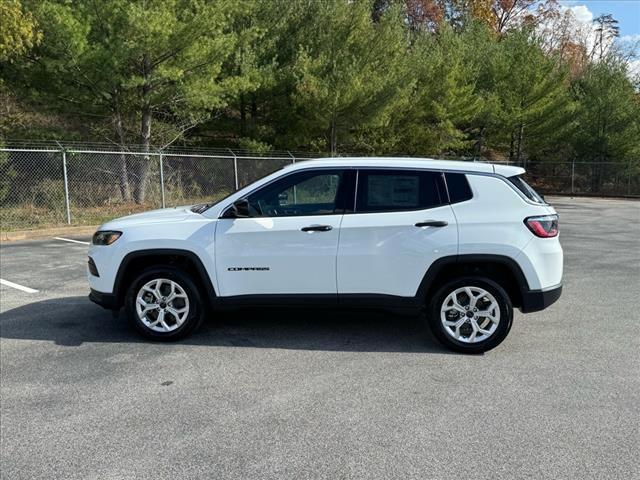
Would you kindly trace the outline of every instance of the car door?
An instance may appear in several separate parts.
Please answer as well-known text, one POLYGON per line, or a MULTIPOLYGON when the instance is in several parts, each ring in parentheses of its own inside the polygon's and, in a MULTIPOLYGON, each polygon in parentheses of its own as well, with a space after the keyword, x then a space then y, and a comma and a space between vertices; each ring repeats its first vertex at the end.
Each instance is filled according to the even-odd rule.
POLYGON ((407 169, 362 169, 357 172, 356 201, 353 213, 344 216, 341 228, 337 262, 338 290, 341 298, 353 294, 368 294, 413 297, 429 266, 438 258, 449 255, 456 255, 458 239, 456 220, 447 197, 442 173, 407 169))
POLYGON ((243 295, 297 295, 320 294, 336 296, 336 259, 340 225, 344 211, 344 202, 349 174, 347 169, 323 168, 304 170, 288 174, 273 181, 247 196, 250 218, 219 218, 215 235, 215 250, 216 266, 220 295, 225 297, 243 295))

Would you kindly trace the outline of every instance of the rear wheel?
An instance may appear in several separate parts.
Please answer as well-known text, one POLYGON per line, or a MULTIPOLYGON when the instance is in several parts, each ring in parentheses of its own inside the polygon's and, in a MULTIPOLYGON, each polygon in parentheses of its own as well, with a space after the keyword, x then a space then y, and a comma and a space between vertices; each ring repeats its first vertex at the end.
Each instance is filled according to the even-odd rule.
POLYGON ((128 317, 136 329, 146 337, 156 340, 176 340, 187 335, 200 325, 203 319, 202 297, 197 286, 186 273, 179 269, 169 266, 147 268, 131 283, 125 300, 128 317))
POLYGON ((435 336, 447 347, 453 350, 469 353, 479 353, 487 351, 499 345, 506 337, 511 327, 513 316, 513 307, 507 294, 501 286, 488 278, 480 277, 464 277, 448 283, 438 290, 433 297, 428 307, 428 323, 435 336))

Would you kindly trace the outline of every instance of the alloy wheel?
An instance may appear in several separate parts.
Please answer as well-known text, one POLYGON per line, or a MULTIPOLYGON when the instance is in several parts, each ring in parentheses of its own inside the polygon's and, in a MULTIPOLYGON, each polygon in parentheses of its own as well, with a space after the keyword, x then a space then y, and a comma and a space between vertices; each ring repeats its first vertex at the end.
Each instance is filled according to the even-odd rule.
POLYGON ((144 284, 137 293, 136 300, 136 311, 139 318, 146 327, 156 332, 164 333, 171 332, 179 328, 187 318, 189 313, 189 300, 184 288, 174 281, 169 279, 160 278, 152 280, 144 284))
POLYGON ((446 297, 441 306, 440 317, 445 332, 455 340, 465 343, 479 343, 491 337, 496 330, 500 321, 500 307, 495 297, 483 288, 472 286, 465 286, 455 290, 446 297))

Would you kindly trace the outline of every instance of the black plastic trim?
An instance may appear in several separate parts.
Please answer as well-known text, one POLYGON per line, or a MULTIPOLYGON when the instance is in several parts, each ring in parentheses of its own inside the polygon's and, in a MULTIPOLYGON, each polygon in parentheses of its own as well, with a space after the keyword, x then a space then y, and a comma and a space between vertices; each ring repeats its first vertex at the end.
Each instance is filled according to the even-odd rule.
POLYGON ((89 298, 91 301, 101 306, 106 309, 113 310, 118 310, 121 306, 117 298, 114 294, 99 292, 93 289, 90 290, 89 298))
POLYGON ((360 307, 387 308, 405 310, 412 310, 419 311, 423 306, 424 302, 416 297, 407 297, 384 294, 338 294, 338 302, 340 306, 351 307, 360 307))
POLYGON ((99 272, 96 265, 94 261, 91 257, 88 257, 88 269, 90 274, 96 277, 100 277, 99 272))
POLYGON ((330 231, 334 228, 330 225, 312 225, 310 226, 303 227, 302 226, 301 231, 306 232, 311 232, 315 231, 320 232, 325 232, 330 231))
POLYGON ((250 294, 248 295, 239 295, 223 297, 218 297, 218 304, 225 306, 253 306, 257 307, 264 306, 311 306, 315 307, 326 306, 338 306, 338 294, 250 294))
POLYGON ((131 252, 124 257, 118 270, 114 284, 113 291, 119 305, 123 304, 125 293, 122 285, 122 281, 130 263, 135 259, 150 256, 157 256, 180 257, 186 258, 193 262, 203 282, 203 285, 210 301, 213 301, 217 296, 209 275, 200 258, 194 253, 190 251, 181 249, 149 249, 131 252))
POLYGON ((274 306, 279 307, 308 307, 319 308, 323 307, 330 308, 336 307, 345 308, 375 308, 390 309, 396 311, 406 311, 417 312, 423 307, 423 302, 416 297, 405 297, 381 294, 258 294, 254 295, 241 295, 217 298, 217 305, 228 307, 241 307, 245 306, 258 307, 274 306))
POLYGON ((473 264, 473 263, 498 264, 506 266, 513 274, 518 284, 518 287, 522 295, 529 291, 529 286, 525 276, 517 262, 509 257, 499 255, 487 254, 463 254, 461 255, 453 255, 440 258, 433 262, 424 276, 416 293, 416 298, 426 299, 427 294, 431 288, 435 279, 440 272, 447 267, 468 263, 473 264))
POLYGON ((541 290, 530 290, 526 292, 523 292, 523 299, 521 309, 522 313, 529 313, 543 310, 557 301, 561 295, 562 291, 562 284, 549 289, 541 290))

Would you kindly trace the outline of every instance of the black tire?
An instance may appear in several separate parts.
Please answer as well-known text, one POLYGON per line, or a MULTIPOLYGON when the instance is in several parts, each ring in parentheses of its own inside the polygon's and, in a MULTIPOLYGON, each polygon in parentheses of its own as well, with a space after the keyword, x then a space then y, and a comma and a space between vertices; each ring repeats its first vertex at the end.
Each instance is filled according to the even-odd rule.
POLYGON ((147 338, 157 341, 174 341, 185 337, 199 327, 203 320, 205 311, 200 290, 190 276, 181 269, 168 265, 147 268, 140 273, 130 284, 125 297, 125 309, 130 323, 138 332, 147 338), (139 290, 147 283, 155 279, 167 279, 177 283, 184 290, 189 302, 189 308, 187 316, 182 324, 174 330, 166 332, 155 331, 144 324, 136 310, 136 300, 139 290))
POLYGON ((513 321, 513 307, 509 296, 499 284, 487 278, 478 276, 470 276, 456 279, 439 288, 432 297, 427 307, 427 322, 433 334, 445 347, 458 352, 478 354, 485 352, 496 347, 505 339, 509 332, 513 321), (474 343, 468 343, 458 340, 448 333, 441 320, 441 308, 447 296, 457 289, 464 287, 479 287, 494 296, 500 312, 500 319, 494 332, 487 339, 474 343))

